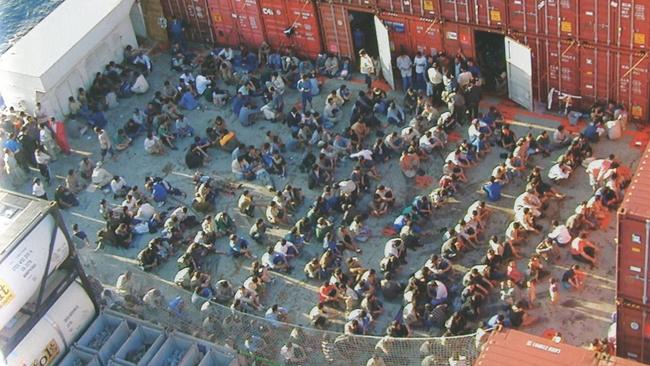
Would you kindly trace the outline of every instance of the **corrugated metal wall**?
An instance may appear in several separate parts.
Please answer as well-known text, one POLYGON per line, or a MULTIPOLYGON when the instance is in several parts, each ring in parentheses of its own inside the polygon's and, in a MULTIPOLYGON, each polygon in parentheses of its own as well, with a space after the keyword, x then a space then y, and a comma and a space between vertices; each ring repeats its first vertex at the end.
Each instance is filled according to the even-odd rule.
POLYGON ((529 46, 532 51, 534 94, 537 100, 545 101, 550 88, 581 96, 585 104, 612 99, 625 103, 635 119, 647 120, 650 105, 649 56, 644 53, 650 38, 649 0, 635 1, 625 0, 264 0, 161 0, 166 17, 181 17, 188 26, 186 31, 188 39, 231 46, 244 45, 255 49, 263 40, 275 48, 290 47, 299 55, 313 57, 324 50, 355 59, 349 20, 349 11, 361 11, 377 15, 383 20, 389 31, 392 52, 398 53, 402 47, 412 54, 419 50, 428 53, 441 49, 452 55, 461 50, 466 57, 473 57, 476 52, 474 36, 477 30, 498 33, 512 37, 529 46), (295 29, 293 36, 287 38, 283 31, 293 24, 295 29))

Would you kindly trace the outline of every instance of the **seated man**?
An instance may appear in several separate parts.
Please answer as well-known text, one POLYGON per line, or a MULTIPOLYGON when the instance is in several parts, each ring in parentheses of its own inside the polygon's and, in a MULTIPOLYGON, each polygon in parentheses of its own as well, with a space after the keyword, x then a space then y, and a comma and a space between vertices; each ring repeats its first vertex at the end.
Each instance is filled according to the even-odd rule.
POLYGON ((587 263, 593 268, 595 267, 595 256, 597 249, 593 243, 586 239, 586 233, 582 233, 571 242, 570 253, 575 260, 582 262, 587 263))

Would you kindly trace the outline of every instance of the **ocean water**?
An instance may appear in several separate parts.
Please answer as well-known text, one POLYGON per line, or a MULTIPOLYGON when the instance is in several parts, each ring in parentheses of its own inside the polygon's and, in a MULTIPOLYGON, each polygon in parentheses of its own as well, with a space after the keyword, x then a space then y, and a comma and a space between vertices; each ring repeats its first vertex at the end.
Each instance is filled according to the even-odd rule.
POLYGON ((63 0, 0 0, 0 55, 6 51, 18 40, 26 33, 57 7, 63 0))

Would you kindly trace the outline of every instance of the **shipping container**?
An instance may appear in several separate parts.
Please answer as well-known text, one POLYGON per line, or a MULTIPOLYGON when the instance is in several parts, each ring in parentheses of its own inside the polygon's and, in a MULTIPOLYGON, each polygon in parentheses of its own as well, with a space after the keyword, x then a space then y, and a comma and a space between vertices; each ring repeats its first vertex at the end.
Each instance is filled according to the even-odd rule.
POLYGON ((505 28, 506 24, 507 6, 505 0, 473 0, 474 4, 473 3, 474 15, 473 13, 474 24, 494 28, 505 28))
POLYGON ((318 6, 319 9, 320 21, 322 28, 323 41, 326 51, 339 55, 341 57, 349 57, 355 60, 354 49, 352 43, 350 25, 348 15, 348 11, 345 6, 337 4, 321 2, 318 6))
POLYGON ((378 8, 391 12, 429 18, 433 18, 440 14, 438 7, 438 0, 376 0, 376 4, 378 8))
POLYGON ((563 342, 557 343, 547 338, 508 328, 501 331, 492 331, 473 366, 517 366, 521 365, 534 366, 642 366, 638 363, 633 361, 610 356, 601 362, 596 358, 596 354, 592 351, 582 347, 577 347, 563 342))
POLYGON ((445 22, 442 27, 443 33, 443 48, 448 55, 455 55, 460 51, 466 58, 474 58, 475 53, 474 40, 474 31, 472 27, 468 25, 449 22, 445 22))
POLYGON ((619 9, 618 2, 607 0, 580 0, 579 32, 579 36, 582 40, 599 45, 611 45, 615 44, 617 29, 617 14, 619 9))
POLYGON ((468 0, 440 0, 440 13, 442 17, 445 21, 468 24, 473 22, 472 15, 474 11, 472 1, 468 0))
POLYGON ((145 24, 147 32, 147 37, 163 43, 168 41, 168 35, 165 28, 164 14, 163 8, 160 0, 141 0, 140 2, 142 9, 145 24))
POLYGON ((618 52, 614 58, 614 79, 618 82, 612 83, 613 93, 613 99, 618 102, 623 103, 628 109, 632 118, 643 121, 647 121, 649 116, 648 112, 650 105, 650 54, 642 52, 618 52))
POLYGON ((315 59, 320 52, 322 44, 316 10, 313 2, 309 0, 259 0, 261 9, 261 15, 264 26, 267 43, 274 49, 281 49, 285 47, 291 47, 297 55, 315 59), (284 32, 291 28, 293 32, 290 37, 284 32))
POLYGON ((508 26, 511 31, 525 33, 534 37, 543 36, 561 38, 572 38, 577 36, 579 14, 577 6, 577 0, 512 0, 508 5, 508 26))
POLYGON ((613 76, 614 56, 617 52, 608 47, 598 48, 583 44, 580 48, 580 61, 581 89, 580 96, 582 96, 581 105, 590 105, 597 101, 601 102, 605 102, 610 100, 612 96, 612 85, 616 84, 613 76))
POLYGON ((512 0, 508 2, 508 25, 509 29, 518 32, 537 36, 545 34, 544 12, 543 11, 545 6, 543 2, 539 2, 536 0, 512 0))
POLYGON ((210 22, 210 18, 206 0, 161 0, 163 7, 163 11, 167 19, 168 24, 174 18, 181 20, 183 22, 185 30, 185 36, 188 40, 198 42, 210 44, 214 43, 210 22))
POLYGON ((238 25, 238 17, 233 12, 230 0, 208 0, 208 7, 213 35, 214 35, 215 45, 223 47, 225 46, 236 47, 240 44, 240 33, 238 25))
POLYGON ((629 186, 626 190, 623 201, 617 213, 617 297, 650 307, 650 277, 650 251, 648 247, 650 243, 650 148, 649 145, 637 164, 636 171, 629 186))
POLYGON ((236 18, 237 31, 240 37, 240 43, 252 49, 257 49, 262 42, 265 41, 265 29, 264 29, 261 17, 261 10, 257 0, 211 0, 214 1, 225 2, 229 1, 232 5, 232 13, 236 18))
POLYGON ((640 362, 646 363, 650 363, 650 308, 619 299, 617 307, 616 342, 616 355, 640 362))
POLYGON ((613 0, 610 4, 617 7, 616 22, 618 26, 616 37, 616 45, 623 48, 632 49, 646 49, 649 41, 650 43, 650 3, 647 1, 622 1, 619 3, 613 0))

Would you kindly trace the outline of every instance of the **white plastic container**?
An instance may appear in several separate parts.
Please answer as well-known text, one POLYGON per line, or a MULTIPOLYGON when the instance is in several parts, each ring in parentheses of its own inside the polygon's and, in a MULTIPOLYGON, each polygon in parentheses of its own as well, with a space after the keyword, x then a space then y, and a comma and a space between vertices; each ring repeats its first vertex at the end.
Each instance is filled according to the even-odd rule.
POLYGON ((81 285, 74 281, 43 317, 36 324, 20 343, 6 356, 0 354, 0 364, 12 366, 23 365, 54 365, 66 352, 67 348, 84 330, 96 315, 93 303, 81 285))
POLYGON ((0 267, 0 329, 4 327, 14 316, 30 299, 37 291, 41 283, 41 279, 45 273, 47 263, 49 246, 53 230, 57 230, 53 252, 47 276, 58 268, 69 255, 68 243, 63 233, 57 226, 53 216, 48 215, 5 257, 1 258, 0 267))
POLYGON ((165 334, 162 330, 147 326, 142 325, 138 325, 114 356, 113 360, 116 364, 128 366, 146 366, 163 344, 166 338, 165 334), (133 352, 143 355, 137 359, 132 358, 133 352))

